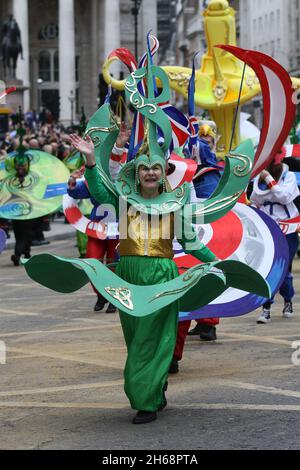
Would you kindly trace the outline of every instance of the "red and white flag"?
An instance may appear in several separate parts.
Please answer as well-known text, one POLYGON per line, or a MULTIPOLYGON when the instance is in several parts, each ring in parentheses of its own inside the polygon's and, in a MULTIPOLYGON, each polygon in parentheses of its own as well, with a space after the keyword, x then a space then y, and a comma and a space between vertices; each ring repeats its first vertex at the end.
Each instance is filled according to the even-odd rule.
POLYGON ((300 144, 291 144, 289 145, 285 145, 282 149, 283 154, 284 152, 284 158, 292 157, 299 158, 300 158, 300 144))

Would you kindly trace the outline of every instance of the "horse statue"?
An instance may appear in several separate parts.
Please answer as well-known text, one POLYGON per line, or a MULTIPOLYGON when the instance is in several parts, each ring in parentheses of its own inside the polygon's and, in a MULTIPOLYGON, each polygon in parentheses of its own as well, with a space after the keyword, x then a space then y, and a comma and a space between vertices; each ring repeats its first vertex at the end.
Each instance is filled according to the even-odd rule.
POLYGON ((3 25, 2 30, 1 51, 4 73, 4 77, 8 79, 11 78, 16 79, 16 72, 17 60, 20 53, 23 61, 23 50, 21 40, 21 33, 18 25, 16 21, 11 14, 9 18, 3 25))

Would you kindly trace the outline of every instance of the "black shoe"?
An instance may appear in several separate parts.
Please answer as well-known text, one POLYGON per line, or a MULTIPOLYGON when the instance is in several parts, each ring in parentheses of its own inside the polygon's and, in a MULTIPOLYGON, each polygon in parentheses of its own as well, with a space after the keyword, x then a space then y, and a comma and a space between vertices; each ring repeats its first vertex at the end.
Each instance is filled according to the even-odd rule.
POLYGON ((42 245, 46 245, 50 244, 50 241, 45 239, 38 242, 40 243, 38 244, 42 245))
POLYGON ((108 307, 107 308, 106 313, 115 313, 117 309, 113 304, 109 303, 108 307))
POLYGON ((170 374, 174 374, 179 372, 179 368, 178 361, 177 359, 173 357, 172 361, 169 368, 169 372, 170 374))
POLYGON ((157 413, 155 412, 142 411, 138 411, 135 417, 133 418, 132 423, 135 424, 143 424, 148 423, 157 419, 157 413))
POLYGON ((199 324, 197 323, 194 329, 193 329, 188 332, 188 336, 199 335, 201 330, 201 324, 199 324))
POLYGON ((31 242, 31 246, 40 246, 41 244, 39 240, 32 240, 31 242))
POLYGON ((107 302, 107 301, 102 295, 98 295, 98 298, 96 303, 94 307, 94 311, 99 311, 103 310, 104 307, 107 302))
POLYGON ((24 258, 26 259, 30 259, 31 258, 31 254, 24 254, 24 258))
POLYGON ((14 266, 19 266, 20 264, 20 257, 14 254, 11 256, 11 260, 13 261, 14 266))
POLYGON ((31 246, 40 246, 50 244, 50 241, 46 240, 32 240, 31 242, 31 246))
POLYGON ((214 341, 217 339, 216 332, 216 327, 215 327, 211 325, 201 324, 202 327, 200 333, 200 339, 204 340, 205 341, 214 341))

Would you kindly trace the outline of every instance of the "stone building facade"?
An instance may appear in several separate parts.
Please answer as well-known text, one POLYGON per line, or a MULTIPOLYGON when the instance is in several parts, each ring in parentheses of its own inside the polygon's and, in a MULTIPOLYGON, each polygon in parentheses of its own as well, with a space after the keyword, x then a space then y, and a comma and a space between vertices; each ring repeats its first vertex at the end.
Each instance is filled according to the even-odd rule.
POLYGON ((295 76, 300 76, 300 0, 266 0, 264 3, 259 0, 240 0, 241 28, 241 46, 260 51, 272 56, 291 74, 295 76))
MULTIPOLYGON (((99 106, 99 77, 103 63, 110 51, 118 47, 128 47, 133 53, 135 41, 134 18, 132 12, 134 1, 130 0, 0 0, 0 25, 6 20, 9 14, 13 14, 21 30, 24 55, 24 60, 18 59, 17 78, 23 81, 24 86, 28 88, 24 93, 23 109, 37 109, 42 106, 49 108, 55 117, 59 117, 62 122, 67 123, 76 118, 81 106, 84 106, 86 115, 91 115, 99 106)), ((156 35, 157 25, 156 0, 142 0, 138 17, 138 43, 139 55, 144 51, 146 33, 151 29, 156 35)), ((122 71, 122 67, 116 65, 113 71, 115 78, 122 71)), ((0 80, 3 76, 3 69, 0 64, 0 80)))

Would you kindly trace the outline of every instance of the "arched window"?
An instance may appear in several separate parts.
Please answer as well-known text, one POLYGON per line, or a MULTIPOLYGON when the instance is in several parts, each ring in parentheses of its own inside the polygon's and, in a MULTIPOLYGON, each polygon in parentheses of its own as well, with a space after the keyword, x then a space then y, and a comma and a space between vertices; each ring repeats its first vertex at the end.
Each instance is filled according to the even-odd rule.
POLYGON ((49 52, 44 50, 39 53, 39 78, 43 79, 43 81, 51 81, 51 57, 49 52))

